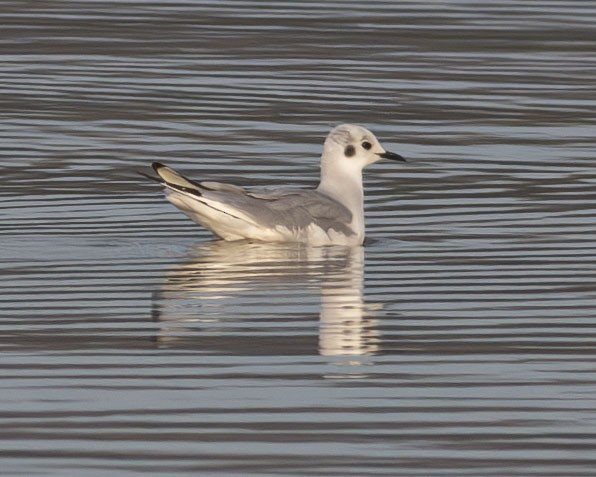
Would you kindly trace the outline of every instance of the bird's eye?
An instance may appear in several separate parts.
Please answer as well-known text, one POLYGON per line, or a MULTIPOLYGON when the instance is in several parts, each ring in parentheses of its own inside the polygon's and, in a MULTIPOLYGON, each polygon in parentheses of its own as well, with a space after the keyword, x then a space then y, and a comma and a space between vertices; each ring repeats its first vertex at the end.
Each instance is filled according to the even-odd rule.
POLYGON ((372 144, 370 142, 366 141, 365 140, 362 144, 362 147, 366 150, 370 150, 372 148, 372 144))

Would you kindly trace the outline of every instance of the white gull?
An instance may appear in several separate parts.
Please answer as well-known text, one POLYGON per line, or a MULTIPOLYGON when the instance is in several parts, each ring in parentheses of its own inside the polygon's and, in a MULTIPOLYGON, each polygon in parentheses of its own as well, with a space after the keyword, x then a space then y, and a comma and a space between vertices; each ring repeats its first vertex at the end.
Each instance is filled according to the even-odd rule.
POLYGON ((236 185, 214 182, 196 182, 186 178, 170 168, 158 163, 153 163, 152 167, 159 177, 155 179, 166 187, 167 199, 195 222, 202 225, 224 240, 231 241, 248 239, 270 242, 300 242, 315 246, 332 245, 362 245, 365 236, 362 171, 367 166, 383 158, 400 161, 405 161, 400 155, 385 150, 370 131, 358 125, 343 124, 333 129, 325 140, 321 163, 321 179, 317 189, 285 189, 250 191, 236 185))

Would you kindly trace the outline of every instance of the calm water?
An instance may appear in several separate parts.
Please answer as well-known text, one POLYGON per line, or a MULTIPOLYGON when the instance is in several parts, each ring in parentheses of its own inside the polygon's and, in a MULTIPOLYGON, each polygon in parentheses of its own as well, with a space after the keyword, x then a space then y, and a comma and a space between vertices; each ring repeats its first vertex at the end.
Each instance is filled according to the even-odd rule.
POLYGON ((100 1, 4 1, 0 7, 0 301, 0 466, 3 475, 105 476, 161 475, 414 476, 596 476, 596 6, 587 1, 278 2, 100 1), (157 159, 198 178, 256 185, 316 185, 321 144, 331 126, 349 121, 369 126, 387 147, 411 159, 407 164, 381 163, 367 170, 367 245, 362 249, 219 243, 167 203, 158 188, 135 173, 157 159))

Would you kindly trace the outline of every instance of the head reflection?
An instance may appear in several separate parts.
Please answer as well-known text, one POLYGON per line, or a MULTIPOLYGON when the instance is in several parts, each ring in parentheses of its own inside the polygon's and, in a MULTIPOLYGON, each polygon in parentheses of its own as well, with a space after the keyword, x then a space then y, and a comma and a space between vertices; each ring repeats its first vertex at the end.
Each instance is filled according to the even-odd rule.
POLYGON ((192 249, 187 261, 171 268, 168 272, 166 281, 154 294, 154 319, 159 325, 157 339, 158 345, 165 348, 194 347, 213 351, 268 354, 303 354, 316 347, 322 356, 350 356, 374 354, 378 349, 378 335, 375 321, 368 312, 363 300, 363 278, 364 256, 363 248, 337 246, 312 248, 296 244, 246 243, 217 241, 199 245, 192 249), (311 328, 307 322, 318 318, 318 340, 313 342, 311 328))

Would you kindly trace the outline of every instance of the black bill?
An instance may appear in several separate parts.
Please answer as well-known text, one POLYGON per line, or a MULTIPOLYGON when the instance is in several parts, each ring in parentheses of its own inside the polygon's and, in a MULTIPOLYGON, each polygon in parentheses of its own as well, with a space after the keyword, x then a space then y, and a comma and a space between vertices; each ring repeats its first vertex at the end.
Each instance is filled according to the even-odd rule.
POLYGON ((399 154, 386 151, 386 152, 378 154, 381 158, 393 160, 398 161, 406 162, 406 159, 404 158, 400 155, 399 154))

